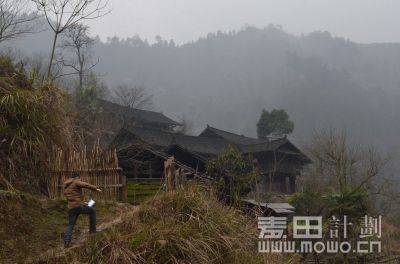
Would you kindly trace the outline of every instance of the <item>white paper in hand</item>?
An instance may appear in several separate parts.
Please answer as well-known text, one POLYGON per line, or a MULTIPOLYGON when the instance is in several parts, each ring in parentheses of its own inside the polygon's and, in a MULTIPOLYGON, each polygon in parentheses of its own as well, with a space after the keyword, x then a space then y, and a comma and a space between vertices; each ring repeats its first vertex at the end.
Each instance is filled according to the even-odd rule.
POLYGON ((91 199, 88 203, 88 206, 91 207, 95 204, 95 201, 91 199))

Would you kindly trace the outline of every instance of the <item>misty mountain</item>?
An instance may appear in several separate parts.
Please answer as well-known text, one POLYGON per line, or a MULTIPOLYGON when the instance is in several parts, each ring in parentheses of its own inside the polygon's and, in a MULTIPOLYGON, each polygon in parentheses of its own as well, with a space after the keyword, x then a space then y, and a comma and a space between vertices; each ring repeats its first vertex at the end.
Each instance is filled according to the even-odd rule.
MULTIPOLYGON (((256 124, 262 109, 285 108, 295 123, 293 138, 302 142, 311 138, 314 129, 332 127, 345 128, 358 140, 392 150, 399 143, 400 118, 398 114, 400 107, 397 102, 400 97, 400 44, 358 44, 342 38, 336 38, 325 32, 317 32, 302 36, 291 35, 276 27, 270 26, 263 29, 248 27, 239 31, 210 33, 207 37, 182 45, 177 45, 172 41, 166 41, 157 36, 155 44, 151 44, 137 36, 127 39, 111 38, 103 42, 97 39, 93 53, 101 60, 95 69, 111 87, 121 83, 145 86, 154 96, 156 109, 175 118, 185 117, 193 122, 197 133, 208 124, 216 127, 251 136, 256 136, 256 124)), ((13 45, 27 54, 44 52, 50 44, 51 37, 45 32, 21 40, 13 45), (32 47, 41 47, 33 51, 32 47)))

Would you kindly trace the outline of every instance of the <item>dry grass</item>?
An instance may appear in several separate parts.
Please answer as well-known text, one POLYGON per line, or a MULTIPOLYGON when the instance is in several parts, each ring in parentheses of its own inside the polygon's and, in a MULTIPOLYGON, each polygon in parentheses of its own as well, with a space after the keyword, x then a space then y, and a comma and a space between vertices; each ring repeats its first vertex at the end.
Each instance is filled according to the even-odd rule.
MULTIPOLYGON (((79 247, 66 251, 64 256, 54 259, 47 259, 48 263, 162 263, 264 263, 265 257, 257 253, 257 227, 253 221, 234 209, 228 208, 220 204, 214 196, 206 192, 192 189, 173 193, 165 193, 157 196, 142 205, 137 213, 125 218, 122 223, 116 225, 111 229, 91 237, 79 247)), ((267 262, 270 263, 282 263, 280 260, 267 262)))
POLYGON ((38 191, 45 183, 46 161, 53 146, 64 146, 71 141, 70 119, 69 118, 67 97, 58 89, 52 86, 36 87, 23 68, 16 66, 8 59, 0 56, 0 188, 11 190, 15 188, 26 191, 38 191))
POLYGON ((384 219, 383 223, 382 224, 382 243, 384 248, 383 249, 386 254, 392 256, 400 256, 400 228, 397 226, 384 219))
MULTIPOLYGON (((65 200, 52 200, 38 199, 28 194, 5 191, 0 190, 0 263, 27 263, 27 260, 35 256, 39 256, 50 250, 56 250, 62 248, 63 244, 62 237, 67 224, 67 205, 65 200)), ((119 216, 129 211, 134 206, 119 203, 98 201, 95 206, 96 207, 98 228, 107 228, 110 222, 117 221, 119 216)), ((74 231, 74 241, 78 241, 81 237, 85 237, 88 229, 88 217, 80 216, 74 231)))

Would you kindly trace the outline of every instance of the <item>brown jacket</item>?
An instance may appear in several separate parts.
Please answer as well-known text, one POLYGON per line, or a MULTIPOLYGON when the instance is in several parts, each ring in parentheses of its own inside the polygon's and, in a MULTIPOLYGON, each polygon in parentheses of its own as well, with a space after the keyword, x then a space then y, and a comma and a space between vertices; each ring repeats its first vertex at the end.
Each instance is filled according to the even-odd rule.
POLYGON ((96 191, 98 187, 89 184, 78 179, 72 178, 68 178, 64 183, 64 196, 67 198, 68 202, 68 208, 70 209, 78 207, 87 204, 83 201, 82 188, 84 188, 90 189, 96 191))

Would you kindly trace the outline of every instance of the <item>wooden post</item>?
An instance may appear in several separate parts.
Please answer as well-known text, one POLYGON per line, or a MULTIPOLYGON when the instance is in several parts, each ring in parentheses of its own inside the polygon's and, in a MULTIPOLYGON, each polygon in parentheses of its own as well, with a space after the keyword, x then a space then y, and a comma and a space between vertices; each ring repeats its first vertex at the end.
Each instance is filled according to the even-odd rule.
POLYGON ((286 194, 290 194, 291 192, 290 178, 289 176, 285 176, 285 188, 286 194))
POLYGON ((164 161, 164 176, 165 178, 167 191, 174 191, 175 189, 175 159, 173 156, 164 161))
POLYGON ((179 186, 180 182, 180 169, 178 166, 173 173, 174 173, 174 186, 175 190, 177 190, 179 186))
POLYGON ((121 171, 119 171, 119 175, 120 183, 122 186, 120 188, 120 201, 125 202, 127 202, 127 192, 128 188, 126 178, 125 174, 124 176, 121 171))
POLYGON ((149 178, 153 178, 152 166, 152 162, 150 160, 149 165, 149 178))
POLYGON ((269 169, 269 191, 271 194, 273 189, 272 184, 273 184, 271 171, 269 169))
POLYGON ((137 171, 137 167, 134 161, 133 162, 133 170, 134 178, 137 179, 138 178, 137 171))

